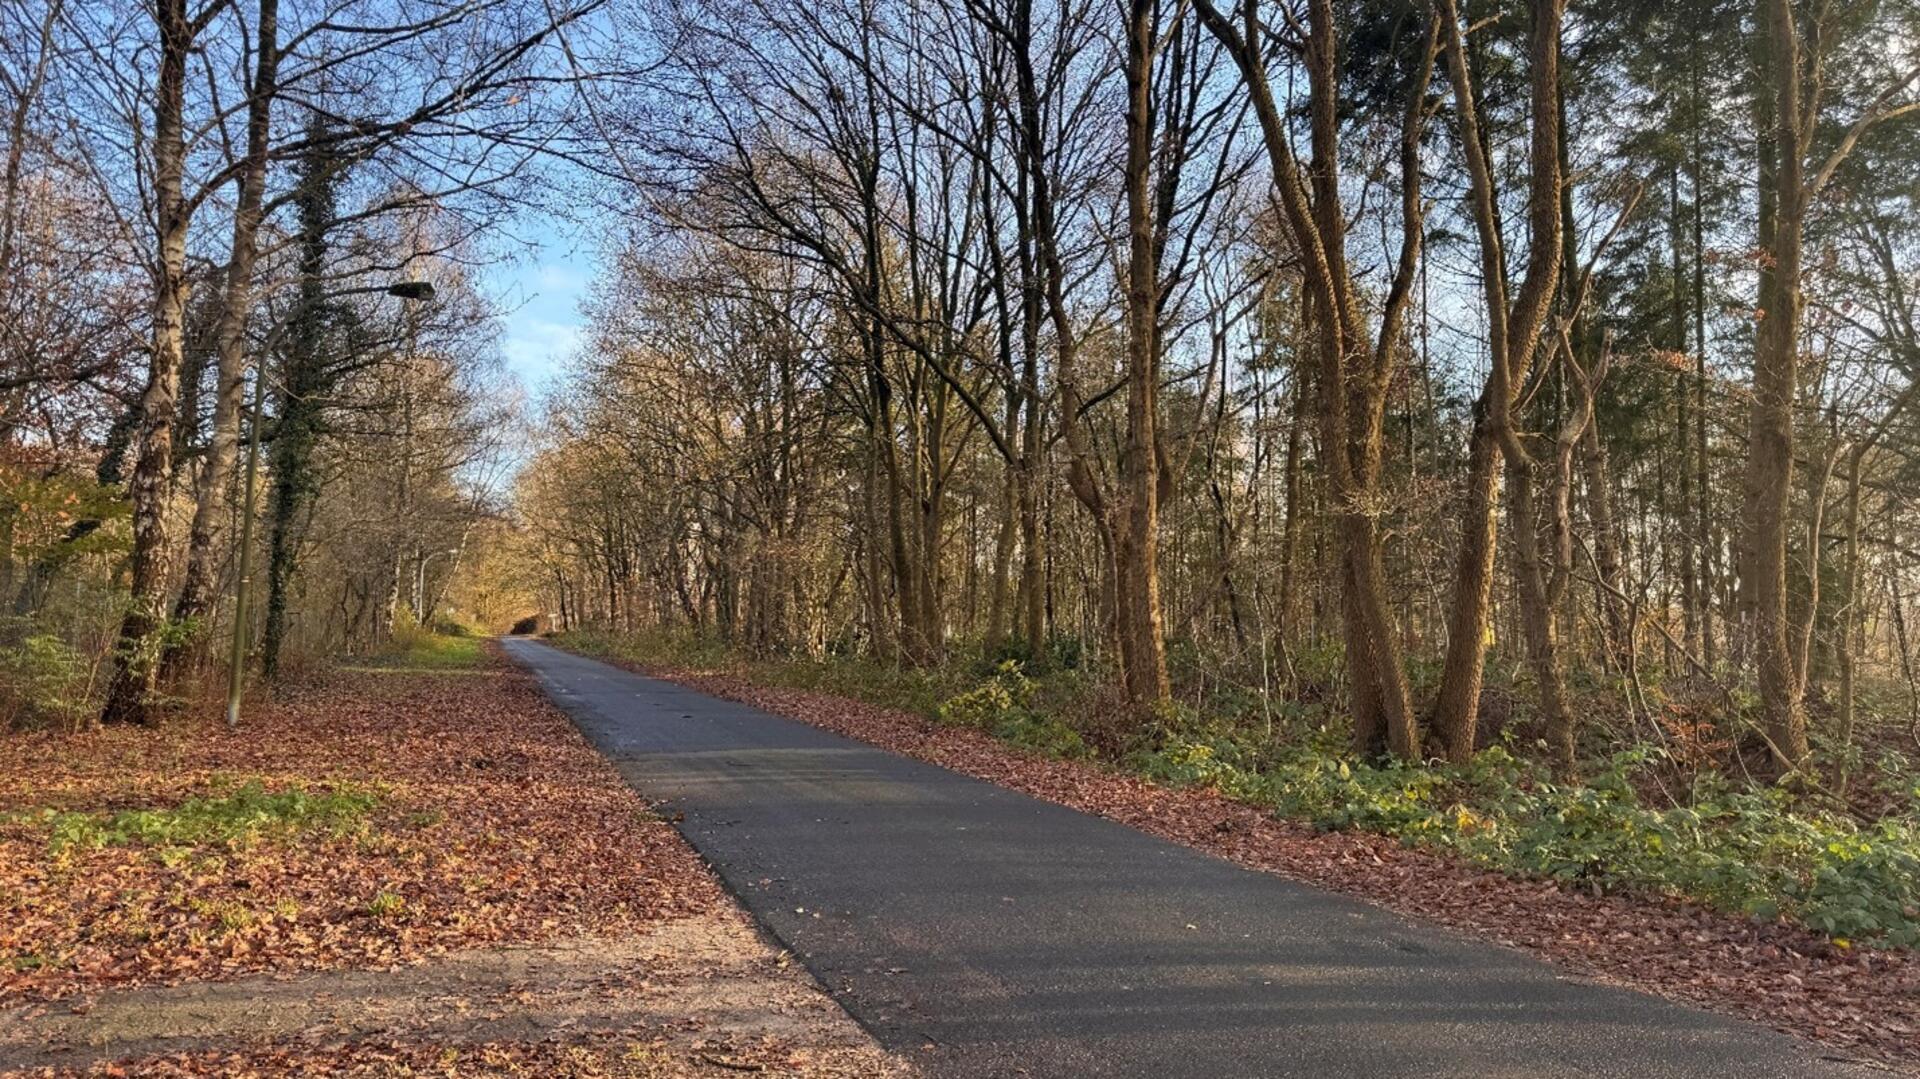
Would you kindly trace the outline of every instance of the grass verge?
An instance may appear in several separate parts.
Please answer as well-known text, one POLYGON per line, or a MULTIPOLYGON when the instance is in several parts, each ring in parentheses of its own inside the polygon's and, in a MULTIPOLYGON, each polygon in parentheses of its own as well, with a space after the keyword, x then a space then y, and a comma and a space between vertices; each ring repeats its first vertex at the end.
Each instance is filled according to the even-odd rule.
POLYGON ((421 672, 452 671, 473 671, 483 667, 486 659, 483 640, 477 637, 440 634, 418 631, 399 634, 390 648, 351 668, 358 670, 421 672))

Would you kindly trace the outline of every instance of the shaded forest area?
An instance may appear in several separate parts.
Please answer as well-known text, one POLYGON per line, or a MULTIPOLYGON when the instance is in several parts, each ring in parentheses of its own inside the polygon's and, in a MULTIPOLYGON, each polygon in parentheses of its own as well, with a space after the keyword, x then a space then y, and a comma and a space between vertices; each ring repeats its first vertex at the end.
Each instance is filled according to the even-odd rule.
POLYGON ((1580 887, 1641 889, 1822 930, 1842 945, 1920 943, 1920 551, 1913 546, 1920 101, 1920 8, 1912 4, 1605 0, 1108 3, 1056 0, 457 3, 22 0, 4 6, 5 172, 0 261, 0 721, 15 727, 157 724, 242 670, 282 681, 325 656, 403 648, 434 625, 498 631, 527 616, 578 648, 679 665, 747 664, 761 677, 899 705, 1061 756, 1093 756, 1336 827, 1362 827, 1580 887), (499 303, 475 280, 530 210, 579 220, 603 254, 578 354, 535 408, 502 384, 499 303))

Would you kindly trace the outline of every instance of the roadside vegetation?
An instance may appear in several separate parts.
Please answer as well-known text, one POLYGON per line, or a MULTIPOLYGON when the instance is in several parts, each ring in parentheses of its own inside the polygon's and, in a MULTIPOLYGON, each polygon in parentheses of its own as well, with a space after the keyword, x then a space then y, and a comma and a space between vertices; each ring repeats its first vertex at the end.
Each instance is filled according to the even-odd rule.
POLYGON ((398 626, 389 640, 373 653, 349 665, 357 669, 415 672, 471 670, 483 665, 486 640, 469 627, 449 622, 436 631, 409 624, 398 626))
POLYGON ((906 670, 857 658, 751 658, 711 640, 683 635, 577 632, 558 638, 568 647, 653 668, 732 671, 756 683, 838 695, 992 735, 1024 750, 1059 758, 1095 760, 1163 784, 1212 788, 1229 797, 1327 830, 1357 829, 1446 853, 1501 872, 1585 890, 1679 897, 1722 912, 1793 922, 1828 936, 1838 948, 1920 946, 1920 780, 1910 758, 1898 748, 1884 747, 1850 803, 1825 802, 1766 784, 1749 783, 1688 761, 1677 746, 1645 741, 1592 761, 1582 782, 1562 782, 1525 754, 1526 720, 1505 727, 1501 740, 1461 765, 1408 763, 1354 756, 1336 711, 1311 695, 1278 703, 1216 684, 1179 698, 1151 724, 1135 728, 1113 722, 1114 701, 1097 680, 1072 665, 993 656, 906 670))

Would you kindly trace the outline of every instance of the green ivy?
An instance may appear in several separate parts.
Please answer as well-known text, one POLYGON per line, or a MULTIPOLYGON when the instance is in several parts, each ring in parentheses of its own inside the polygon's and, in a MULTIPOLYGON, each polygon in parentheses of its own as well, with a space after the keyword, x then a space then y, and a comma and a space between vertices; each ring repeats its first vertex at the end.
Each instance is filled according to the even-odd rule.
POLYGON ((1643 804, 1629 779, 1655 755, 1645 750, 1625 751, 1586 784, 1559 786, 1496 747, 1459 768, 1359 763, 1319 753, 1296 753, 1253 773, 1231 762, 1245 751, 1206 742, 1174 741, 1133 760, 1139 771, 1163 783, 1206 786, 1328 829, 1359 829, 1451 851, 1488 868, 1598 889, 1631 889, 1688 898, 1718 909, 1764 917, 1784 916, 1847 943, 1855 939, 1902 947, 1920 945, 1920 824, 1910 817, 1890 817, 1864 829, 1845 817, 1804 809, 1778 790, 1742 791, 1705 787, 1683 808, 1659 809, 1643 804))

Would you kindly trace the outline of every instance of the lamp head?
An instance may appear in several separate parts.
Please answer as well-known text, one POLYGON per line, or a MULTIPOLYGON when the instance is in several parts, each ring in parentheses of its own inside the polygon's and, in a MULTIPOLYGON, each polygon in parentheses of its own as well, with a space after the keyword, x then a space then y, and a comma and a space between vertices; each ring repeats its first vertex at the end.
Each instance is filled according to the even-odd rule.
POLYGON ((430 282, 417 280, 392 283, 386 290, 389 295, 408 301, 430 301, 436 293, 434 287, 430 282))

